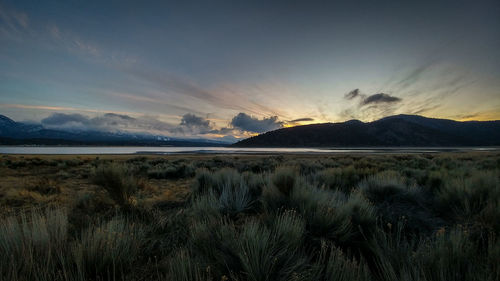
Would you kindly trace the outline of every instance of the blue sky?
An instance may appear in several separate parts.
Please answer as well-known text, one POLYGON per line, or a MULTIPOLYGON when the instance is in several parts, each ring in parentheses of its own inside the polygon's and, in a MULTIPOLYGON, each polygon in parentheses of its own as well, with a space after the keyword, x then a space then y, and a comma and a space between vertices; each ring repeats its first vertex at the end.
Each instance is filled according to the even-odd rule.
POLYGON ((412 114, 460 120, 500 120, 500 1, 368 1, 227 1, 0 1, 0 113, 20 121, 40 122, 46 126, 66 128, 144 131, 186 137, 243 137, 285 126, 356 119, 368 121, 394 114, 412 114))

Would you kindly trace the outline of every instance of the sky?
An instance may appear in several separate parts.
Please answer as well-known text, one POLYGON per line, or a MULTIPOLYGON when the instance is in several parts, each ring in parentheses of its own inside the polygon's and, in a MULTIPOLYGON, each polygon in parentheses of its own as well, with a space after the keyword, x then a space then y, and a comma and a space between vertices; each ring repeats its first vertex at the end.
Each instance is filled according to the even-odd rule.
POLYGON ((189 138, 194 137, 232 139, 246 137, 278 128, 311 123, 338 122, 355 119, 370 121, 394 114, 411 114, 458 120, 500 120, 500 0, 459 1, 292 1, 217 1, 90 1, 48 1, 0 0, 0 113, 18 121, 39 123, 46 127, 74 130, 107 130, 143 132, 189 138))

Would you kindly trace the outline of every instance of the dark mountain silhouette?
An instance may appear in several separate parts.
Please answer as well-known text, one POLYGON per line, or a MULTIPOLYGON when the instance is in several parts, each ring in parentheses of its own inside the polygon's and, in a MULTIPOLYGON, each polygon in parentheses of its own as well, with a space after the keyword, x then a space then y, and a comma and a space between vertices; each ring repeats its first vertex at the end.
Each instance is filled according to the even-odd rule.
POLYGON ((142 146, 224 146, 228 143, 204 139, 178 139, 161 136, 146 134, 122 132, 82 131, 70 131, 47 129, 38 124, 29 124, 15 121, 5 116, 0 115, 0 144, 5 145, 119 145, 142 146))
POLYGON ((357 119, 339 123, 325 123, 284 128, 269 132, 237 142, 234 146, 241 147, 349 147, 398 146, 418 147, 437 146, 500 146, 500 121, 472 121, 462 122, 451 120, 430 118, 414 115, 395 115, 371 122, 362 122, 357 119))

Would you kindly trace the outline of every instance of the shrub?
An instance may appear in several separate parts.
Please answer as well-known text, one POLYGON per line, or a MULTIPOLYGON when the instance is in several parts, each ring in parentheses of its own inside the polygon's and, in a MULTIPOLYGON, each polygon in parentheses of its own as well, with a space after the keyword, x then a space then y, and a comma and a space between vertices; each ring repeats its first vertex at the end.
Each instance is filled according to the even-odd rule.
POLYGON ((422 190, 415 186, 407 186, 403 177, 396 173, 390 172, 375 175, 360 183, 359 188, 360 192, 376 207, 377 213, 381 218, 385 224, 395 225, 401 220, 405 221, 405 229, 411 233, 432 232, 444 223, 434 215, 428 206, 430 204, 426 196, 422 190))
POLYGON ((252 197, 246 184, 242 183, 238 188, 231 187, 229 184, 222 188, 221 193, 217 194, 212 191, 206 194, 196 197, 193 201, 191 208, 196 217, 203 218, 217 217, 221 215, 227 215, 233 218, 235 218, 238 214, 252 211, 257 204, 256 198, 252 197))
POLYGON ((371 238, 376 229, 376 220, 375 207, 369 202, 364 198, 360 192, 355 192, 350 195, 347 201, 338 208, 338 212, 340 212, 344 218, 348 218, 352 227, 351 234, 351 238, 347 242, 352 245, 353 244, 355 245, 371 238))
POLYGON ((436 206, 442 215, 450 217, 448 210, 451 210, 451 217, 459 221, 468 220, 472 219, 475 215, 479 213, 487 206, 489 202, 496 203, 500 198, 500 182, 498 173, 490 172, 475 172, 470 178, 460 178, 452 179, 445 184, 442 189, 438 192, 436 200, 436 206))
POLYGON ((287 224, 294 228, 300 227, 293 232, 300 231, 301 224, 293 221, 293 217, 290 224, 290 220, 286 219, 280 222, 281 226, 277 226, 274 232, 268 229, 261 224, 255 221, 250 222, 245 225, 239 238, 239 249, 238 254, 241 260, 243 270, 242 274, 246 280, 254 281, 269 280, 289 280, 304 268, 306 260, 299 253, 297 248, 296 241, 289 241, 282 236, 286 232, 275 232, 287 229, 283 224, 287 224))
POLYGON ((195 172, 194 167, 191 165, 182 164, 176 165, 161 164, 149 169, 147 172, 149 178, 162 179, 174 179, 190 177, 194 176, 195 172))
POLYGON ((342 191, 347 193, 351 191, 362 179, 366 177, 367 172, 362 169, 355 169, 352 165, 344 168, 332 168, 326 169, 316 173, 316 180, 319 186, 324 186, 330 189, 338 189, 342 191))
POLYGON ((191 257, 187 251, 183 250, 179 250, 168 260, 167 269, 168 272, 166 280, 187 281, 203 281, 210 280, 199 267, 195 260, 191 257))
POLYGON ((102 186, 116 203, 121 206, 127 206, 130 202, 130 198, 137 190, 139 185, 137 180, 130 172, 126 165, 115 164, 107 164, 103 165, 100 165, 92 171, 92 181, 96 184, 102 186))
POLYGON ((195 196, 206 193, 211 189, 214 184, 213 182, 214 180, 212 175, 208 169, 203 168, 196 171, 196 176, 194 184, 192 186, 192 194, 195 196))
POLYGON ((212 275, 218 280, 224 276, 229 276, 234 272, 239 272, 241 269, 240 261, 238 257, 237 233, 235 228, 232 223, 220 218, 219 220, 209 220, 193 223, 190 229, 191 233, 191 237, 190 244, 192 249, 193 255, 198 258, 201 268, 205 268, 209 267, 212 275))
POLYGON ((321 247, 321 251, 319 255, 319 259, 313 264, 311 269, 302 280, 309 280, 313 281, 317 280, 328 281, 355 281, 372 280, 370 277, 370 271, 364 262, 359 262, 355 259, 347 256, 338 248, 332 245, 327 247, 326 243, 321 247))
POLYGON ((250 210, 256 203, 255 199, 251 195, 247 186, 247 185, 242 182, 238 188, 231 187, 228 183, 224 186, 219 197, 220 209, 221 213, 229 215, 233 217, 240 213, 246 212, 250 210))
POLYGON ((144 233, 140 227, 130 223, 126 219, 115 218, 108 222, 97 225, 92 225, 87 229, 82 232, 80 239, 76 241, 72 248, 72 252, 78 268, 78 271, 87 276, 93 276, 97 278, 105 278, 108 276, 119 276, 130 269, 134 261, 135 262, 139 255, 144 242, 144 233))
POLYGON ((196 176, 196 180, 192 188, 192 192, 194 196, 207 193, 208 192, 214 192, 219 195, 224 187, 228 186, 232 188, 236 188, 240 185, 243 180, 242 176, 236 170, 229 168, 225 168, 212 173, 206 169, 202 169, 198 170, 196 176))
POLYGON ((242 175, 232 169, 224 169, 211 175, 207 170, 201 170, 197 175, 197 180, 193 189, 193 211, 202 216, 206 216, 201 212, 206 212, 213 215, 219 213, 233 217, 240 213, 250 212, 258 206, 257 200, 260 195, 260 182, 256 181, 254 177, 248 175, 242 175), (252 179, 252 189, 246 184, 252 179))
POLYGON ((359 188, 364 195, 371 201, 375 203, 379 203, 383 202, 387 198, 402 194, 407 191, 406 185, 403 178, 396 172, 386 172, 384 173, 380 173, 371 177, 359 184, 359 188))
POLYGON ((295 211, 291 210, 287 210, 278 214, 278 215, 273 218, 273 222, 270 228, 275 237, 278 242, 283 244, 290 248, 296 248, 300 246, 304 238, 305 233, 305 229, 306 223, 295 211))
POLYGON ((293 188, 295 184, 296 176, 297 172, 295 168, 293 167, 285 166, 287 167, 278 167, 275 171, 272 176, 272 184, 283 194, 287 196, 291 191, 293 188))
POLYGON ((63 279, 61 275, 70 273, 68 268, 72 262, 67 256, 67 216, 65 210, 47 210, 44 212, 34 210, 29 214, 21 214, 19 218, 15 217, 9 217, 0 222, 0 280, 59 280, 63 279))
POLYGON ((500 239, 499 241, 497 237, 497 240, 491 239, 488 249, 487 264, 489 271, 488 281, 489 280, 500 280, 500 265, 497 260, 500 260, 500 239))
POLYGON ((417 267, 426 280, 434 281, 443 280, 487 280, 488 273, 485 264, 484 258, 478 255, 477 248, 467 234, 459 229, 456 229, 449 232, 439 235, 429 243, 425 243, 416 251, 417 267))
MULTIPOLYGON (((193 161, 162 159, 136 159, 125 162, 107 159, 81 162, 88 166, 95 166, 91 180, 104 187, 96 191, 84 188, 65 188, 55 192, 52 177, 40 180, 30 187, 2 186, 0 192, 3 212, 0 216, 0 281, 141 280, 240 280, 321 280, 413 280, 417 281, 452 280, 500 280, 500 196, 497 152, 490 156, 471 154, 437 154, 420 156, 410 155, 335 157, 218 157, 214 159, 203 157, 193 161), (184 200, 170 201, 188 193, 182 189, 187 180, 168 182, 168 191, 157 185, 151 185, 134 194, 140 183, 134 175, 152 173, 151 177, 176 178, 184 177, 181 166, 200 167, 194 180, 191 196, 184 200), (63 210, 30 211, 14 216, 5 214, 28 204, 73 203, 69 215, 63 210), (140 203, 143 197, 159 204, 138 204, 129 209, 137 197, 140 203), (73 200, 60 200, 69 194, 76 195, 73 200), (248 170, 266 172, 257 175, 248 170), (128 208, 114 208, 116 203, 128 208), (272 172, 277 164, 283 165, 272 172)), ((26 165, 49 165, 61 163, 66 167, 73 165, 57 159, 45 164, 43 160, 27 158, 26 165)), ((9 160, 22 161, 21 157, 3 156, 1 164, 9 160)), ((72 168, 71 175, 80 175, 83 168, 72 168)), ((15 172, 3 167, 8 177, 15 172)))
POLYGON ((346 198, 344 194, 336 191, 322 190, 303 183, 297 184, 293 190, 287 203, 287 208, 297 210, 297 212, 303 216, 306 222, 307 230, 314 240, 309 242, 317 243, 324 239, 332 240, 340 242, 348 241, 352 234, 352 225, 350 219, 345 212, 339 211, 339 208, 346 202, 346 198))
POLYGON ((248 172, 241 173, 243 178, 248 187, 250 195, 254 198, 259 198, 262 194, 263 188, 265 187, 267 183, 263 176, 260 174, 256 174, 248 172))
POLYGON ((168 256, 176 249, 186 245, 190 235, 189 226, 189 214, 182 209, 176 212, 166 214, 160 211, 152 211, 150 221, 147 227, 145 227, 145 234, 146 240, 144 248, 144 253, 149 256, 157 257, 168 256))
POLYGON ((376 228, 373 238, 368 241, 368 246, 369 250, 363 255, 370 266, 372 275, 378 280, 386 280, 390 281, 401 280, 426 280, 421 277, 419 269, 415 264, 414 254, 417 248, 423 245, 424 241, 406 237, 402 232, 404 224, 398 221, 398 224, 393 226, 393 232, 384 232, 381 228, 376 228))
POLYGON ((193 199, 190 210, 192 214, 192 218, 196 220, 201 220, 215 218, 220 218, 222 215, 220 211, 221 209, 220 203, 218 199, 217 195, 212 192, 199 196, 193 199))

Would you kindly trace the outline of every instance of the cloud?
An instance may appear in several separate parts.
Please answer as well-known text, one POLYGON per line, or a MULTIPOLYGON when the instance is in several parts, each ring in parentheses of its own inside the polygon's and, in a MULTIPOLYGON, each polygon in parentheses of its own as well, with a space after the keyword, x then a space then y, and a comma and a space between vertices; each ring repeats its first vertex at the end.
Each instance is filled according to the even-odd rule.
POLYGON ((298 118, 300 119, 296 119, 288 121, 289 123, 293 123, 302 122, 314 121, 314 119, 312 118, 298 118))
POLYGON ((285 121, 282 123, 288 127, 302 125, 304 124, 301 122, 311 122, 315 120, 315 119, 307 117, 303 118, 300 118, 292 120, 285 121))
POLYGON ((185 114, 182 118, 180 126, 194 127, 198 127, 210 129, 210 121, 205 119, 205 118, 200 117, 193 114, 185 114))
POLYGON ((136 78, 147 82, 158 87, 166 94, 173 93, 191 97, 202 101, 205 103, 221 108, 255 113, 257 114, 270 113, 274 113, 276 110, 255 101, 251 100, 239 90, 225 88, 215 89, 207 88, 202 86, 188 78, 164 71, 153 71, 146 68, 135 67, 126 67, 120 68, 122 71, 136 78))
POLYGON ((113 91, 105 91, 108 95, 136 103, 145 103, 149 106, 153 105, 161 107, 162 110, 170 111, 187 112, 193 112, 199 114, 203 114, 191 108, 186 107, 172 104, 168 99, 156 97, 152 97, 144 96, 145 94, 144 92, 140 93, 143 95, 135 94, 131 94, 113 91))
POLYGON ((59 113, 55 113, 41 121, 43 125, 52 126, 61 126, 65 125, 69 123, 74 123, 89 124, 89 118, 83 115, 79 114, 69 114, 59 113))
POLYGON ((212 123, 208 120, 202 117, 197 116, 193 114, 188 113, 188 114, 183 115, 179 126, 170 131, 174 133, 191 134, 198 134, 219 133, 213 127, 212 123))
POLYGON ((55 113, 40 121, 44 127, 52 129, 60 129, 86 131, 92 130, 103 131, 130 131, 143 132, 150 131, 167 132, 173 129, 175 126, 152 117, 144 116, 137 118, 122 114, 108 113, 101 116, 90 117, 80 114, 55 113))
POLYGON ((40 121, 44 127, 51 129, 59 129, 73 131, 104 131, 115 132, 119 131, 140 132, 145 132, 175 136, 191 136, 211 134, 228 134, 233 132, 235 128, 224 128, 218 129, 214 128, 214 124, 202 117, 189 113, 182 116, 181 120, 177 125, 164 122, 153 117, 149 116, 132 117, 125 114, 107 113, 95 117, 91 117, 80 114, 55 113, 40 121))
POLYGON ((20 34, 22 32, 27 30, 29 26, 29 17, 25 13, 5 8, 0 5, 0 34, 3 34, 7 36, 11 36, 16 34, 20 34))
POLYGON ((406 89, 419 81, 425 73, 430 71, 436 65, 436 61, 430 61, 426 63, 419 66, 415 68, 397 81, 396 80, 395 84, 399 91, 406 89))
POLYGON ((364 106, 370 104, 390 103, 400 102, 401 98, 396 97, 383 93, 378 93, 369 96, 365 98, 361 101, 361 106, 364 106))
POLYGON ((403 99, 384 93, 379 93, 368 95, 362 94, 359 89, 355 89, 344 96, 345 99, 350 100, 357 99, 356 104, 352 104, 340 112, 339 115, 343 120, 352 119, 357 119, 367 121, 375 120, 379 118, 394 114, 400 107, 392 106, 395 104, 399 104, 403 99))
POLYGON ((49 25, 48 28, 48 30, 51 36, 55 39, 61 39, 61 32, 58 26, 54 25, 49 25))
POLYGON ((173 124, 161 121, 154 117, 150 116, 145 116, 133 117, 126 114, 111 113, 107 113, 92 117, 77 113, 54 113, 40 121, 41 125, 48 129, 54 129, 72 131, 89 131, 122 132, 150 133, 162 135, 190 137, 198 136, 217 137, 237 137, 248 136, 254 133, 260 133, 284 127, 284 123, 307 121, 315 120, 311 118, 302 118, 286 122, 279 121, 277 116, 260 119, 251 116, 245 113, 240 113, 233 117, 230 123, 226 127, 219 128, 209 120, 191 113, 184 114, 178 124, 173 124))
POLYGON ((344 98, 348 100, 351 100, 359 96, 360 96, 360 91, 359 89, 355 89, 353 90, 348 93, 344 95, 344 98))
MULTIPOLYGON (((105 111, 97 109, 82 108, 70 107, 55 106, 39 105, 14 104, 8 104, 0 103, 0 108, 6 108, 23 109, 30 110, 53 111, 71 111, 82 112, 97 113, 101 114, 109 112, 110 111, 105 111)), ((115 111, 111 113, 113 113, 125 115, 129 114, 131 115, 135 115, 138 113, 134 112, 116 111, 115 111)))
POLYGON ((265 132, 277 129, 283 127, 283 122, 279 121, 277 116, 270 117, 261 119, 256 118, 244 113, 240 113, 232 119, 231 124, 233 127, 241 130, 250 132, 259 133, 265 132))

